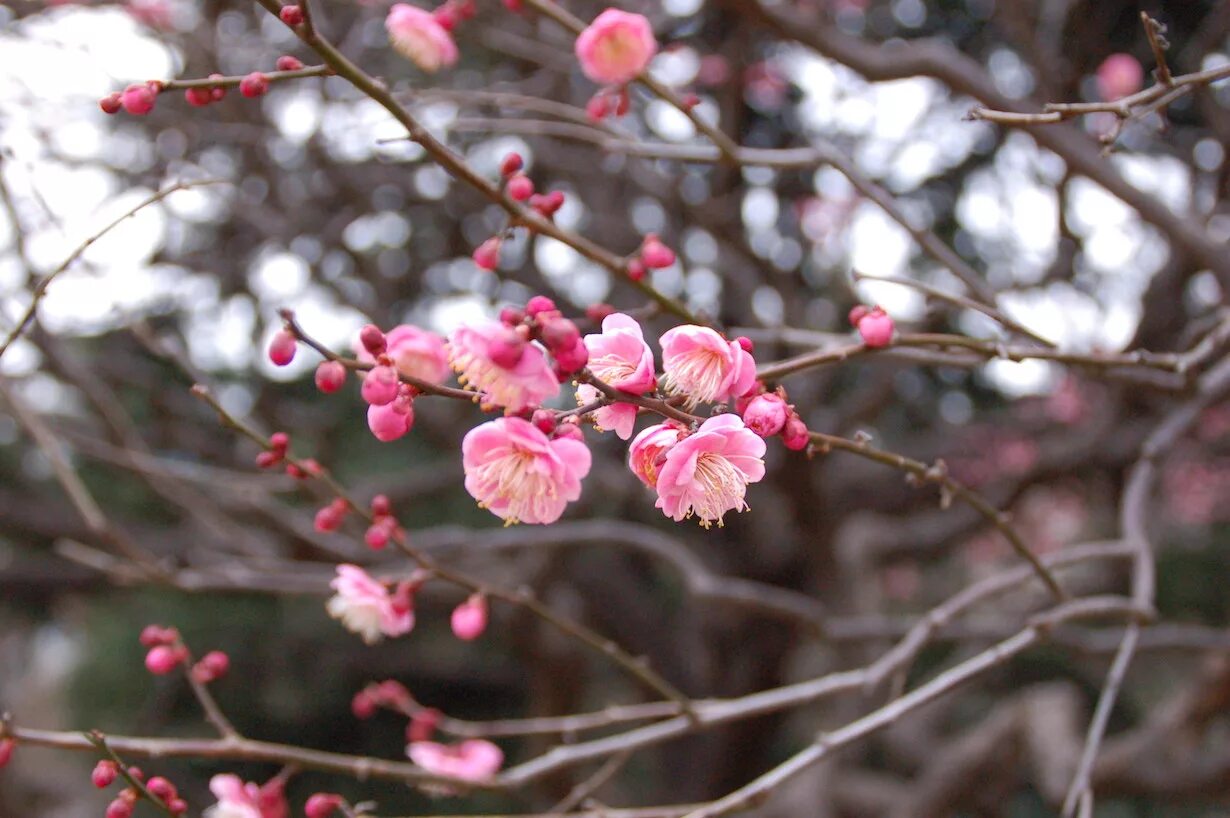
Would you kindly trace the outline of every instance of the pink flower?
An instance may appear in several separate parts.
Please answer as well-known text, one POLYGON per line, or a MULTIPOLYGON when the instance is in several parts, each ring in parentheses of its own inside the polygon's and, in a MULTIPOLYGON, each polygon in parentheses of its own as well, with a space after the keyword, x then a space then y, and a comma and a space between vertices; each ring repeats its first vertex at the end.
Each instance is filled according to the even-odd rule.
POLYGON ((685 429, 676 423, 670 421, 648 427, 635 437, 629 449, 629 467, 638 478, 649 488, 657 488, 659 471, 665 462, 666 455, 686 433, 685 429))
POLYGON ((1144 76, 1143 68, 1137 58, 1125 53, 1115 53, 1107 57, 1096 70, 1096 78, 1099 94, 1104 101, 1113 102, 1137 92, 1142 88, 1144 76))
POLYGON ((891 343, 894 330, 894 323, 891 317, 886 314, 882 308, 876 306, 860 317, 857 323, 857 329, 865 345, 869 348, 883 348, 891 343))
POLYGON ((561 515, 567 503, 580 498, 581 482, 591 468, 591 455, 583 442, 564 437, 550 439, 530 422, 517 417, 505 417, 479 425, 466 434, 462 442, 466 489, 482 506, 509 523, 545 524, 555 522, 561 515))
POLYGON ((712 329, 694 325, 684 325, 668 330, 660 339, 663 352, 664 385, 670 393, 686 395, 690 407, 700 403, 722 401, 743 395, 755 384, 755 360, 738 342, 728 341, 712 329))
POLYGON ((387 347, 386 354, 392 359, 395 367, 404 376, 411 377, 437 385, 444 383, 450 376, 448 357, 443 338, 437 334, 411 325, 398 325, 386 334, 387 347))
POLYGON ((585 335, 584 342, 589 352, 588 366, 595 376, 613 387, 632 394, 641 395, 655 388, 656 384, 653 353, 644 340, 641 327, 633 318, 621 313, 613 313, 602 319, 602 333, 585 335))
POLYGON ((450 34, 431 13, 405 3, 397 3, 392 6, 386 19, 386 27, 391 43, 395 49, 425 72, 434 73, 444 66, 450 66, 458 60, 458 50, 450 34))
POLYGON ((498 771, 503 762, 503 753, 497 745, 482 739, 469 739, 452 746, 429 741, 414 742, 407 747, 407 754, 414 763, 431 773, 471 781, 479 781, 490 778, 498 771))
POLYGON ((253 783, 244 783, 238 776, 231 774, 214 775, 209 784, 210 789, 219 802, 205 811, 205 818, 263 818, 260 806, 260 787, 253 783))
POLYGON ((659 496, 656 506, 675 521, 697 516, 705 529, 715 522, 721 527, 723 515, 730 510, 741 511, 748 508, 744 498, 748 483, 760 481, 766 471, 762 458, 766 449, 765 441, 745 427, 742 420, 735 414, 723 414, 706 420, 694 434, 684 438, 666 452, 665 461, 658 472, 656 488, 659 496))
MULTIPOLYGON (((593 411, 595 427, 598 431, 614 431, 621 440, 628 440, 632 435, 639 407, 631 403, 615 402, 593 411)), ((579 384, 576 388, 576 399, 579 406, 591 403, 602 395, 597 388, 587 384, 579 384)))
POLYGON ((484 405, 503 406, 510 414, 535 406, 559 393, 559 382, 553 372, 541 347, 530 343, 523 344, 512 360, 504 360, 503 352, 507 351, 508 328, 496 321, 473 327, 461 327, 450 334, 448 347, 452 365, 464 385, 479 392, 484 405))
POLYGON ((576 54, 585 75, 595 82, 608 85, 621 85, 629 82, 642 72, 656 52, 657 44, 649 21, 644 16, 615 9, 606 9, 578 37, 575 44, 576 54))
POLYGON ((337 576, 330 584, 337 594, 327 601, 326 608, 330 616, 339 620, 347 629, 359 634, 368 645, 378 642, 383 636, 394 637, 408 633, 414 627, 414 613, 408 590, 403 587, 393 594, 382 584, 374 579, 358 566, 344 564, 337 567, 337 576))
POLYGON ((770 437, 781 431, 789 417, 790 411, 784 400, 776 393, 766 393, 752 398, 742 413, 743 419, 747 427, 761 437, 770 437))

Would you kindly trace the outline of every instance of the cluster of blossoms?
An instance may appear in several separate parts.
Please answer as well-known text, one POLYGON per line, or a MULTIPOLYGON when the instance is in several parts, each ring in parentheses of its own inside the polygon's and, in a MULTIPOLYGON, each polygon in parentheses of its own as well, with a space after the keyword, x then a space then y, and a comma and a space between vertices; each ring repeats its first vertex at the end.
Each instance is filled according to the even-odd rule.
MULTIPOLYGON (((186 103, 194 107, 203 107, 225 98, 228 85, 237 85, 241 95, 247 98, 257 98, 267 93, 271 80, 284 78, 256 71, 235 80, 219 74, 210 74, 206 81, 198 81, 184 90, 186 103)), ((122 110, 133 115, 142 116, 150 113, 154 108, 158 95, 167 90, 166 84, 156 79, 142 83, 129 84, 122 92, 113 92, 99 101, 99 106, 104 113, 115 114, 122 110)), ((298 58, 284 54, 276 60, 276 72, 294 72, 303 69, 304 65, 298 58)), ((288 6, 282 10, 298 9, 298 6, 288 6)))

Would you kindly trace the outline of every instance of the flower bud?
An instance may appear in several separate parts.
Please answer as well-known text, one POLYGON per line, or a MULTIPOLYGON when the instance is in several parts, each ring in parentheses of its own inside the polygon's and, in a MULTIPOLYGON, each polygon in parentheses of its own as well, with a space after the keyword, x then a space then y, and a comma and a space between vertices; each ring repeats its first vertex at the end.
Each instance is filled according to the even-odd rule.
POLYGON ((117 798, 110 803, 107 808, 105 814, 105 818, 130 818, 133 811, 133 804, 124 798, 117 798))
POLYGON ((104 789, 110 786, 116 779, 118 775, 118 768, 114 761, 108 760, 101 760, 96 765, 91 774, 91 780, 95 788, 104 789))
POLYGON ((632 259, 627 262, 626 271, 628 278, 634 282, 638 282, 644 279, 647 271, 646 265, 639 259, 632 259))
POLYGON ((318 510, 314 518, 314 526, 317 531, 323 533, 333 532, 340 528, 348 509, 345 501, 339 498, 328 505, 318 510))
POLYGON ((488 347, 488 356, 495 365, 503 369, 510 370, 516 367, 526 352, 526 341, 515 332, 510 330, 489 342, 488 347))
POLYGON ((641 247, 640 257, 645 266, 650 269, 659 269, 669 267, 675 263, 676 257, 675 252, 661 242, 655 234, 648 234, 641 247))
POLYGON ((413 714, 407 728, 406 735, 408 743, 412 743, 420 741, 426 741, 431 739, 442 715, 440 710, 433 708, 423 708, 413 714))
POLYGON ((554 412, 548 409, 539 409, 534 411, 531 420, 534 426, 544 433, 549 435, 554 432, 557 425, 556 416, 554 412))
POLYGON ((810 441, 806 425, 797 414, 792 414, 785 424, 781 432, 784 445, 790 450, 799 451, 806 449, 810 441))
POLYGON ((322 393, 330 394, 339 391, 345 383, 346 375, 346 368, 340 361, 322 361, 318 366, 315 373, 315 384, 322 393))
POLYGON ((849 311, 848 320, 851 326, 856 328, 861 320, 870 312, 870 308, 862 304, 857 304, 849 311))
POLYGON ((516 201, 523 202, 529 199, 534 194, 534 186, 529 177, 524 174, 517 174, 508 180, 506 189, 508 196, 516 201))
POLYGON ((10 738, 0 739, 0 770, 9 764, 13 755, 15 747, 15 741, 10 738))
POLYGON ((174 784, 164 777, 156 776, 149 780, 146 786, 147 790, 154 796, 165 803, 169 803, 172 800, 178 797, 177 789, 174 784))
POLYGON ((387 346, 387 340, 385 335, 378 327, 373 324, 367 324, 360 331, 359 339, 364 348, 373 356, 378 356, 386 352, 387 346))
POLYGON ((371 694, 366 690, 361 690, 352 698, 351 709, 354 716, 359 719, 364 720, 372 718, 376 714, 377 708, 377 703, 371 694))
POLYGON ((382 406, 390 403, 397 398, 399 391, 399 380, 397 372, 389 365, 377 365, 365 375, 361 389, 361 395, 366 402, 373 406, 382 406))
POLYGON ((507 306, 501 309, 499 315, 499 320, 507 326, 513 327, 521 323, 525 318, 525 312, 515 307, 507 306))
POLYGON ((178 640, 179 636, 178 631, 174 628, 168 628, 161 626, 152 624, 144 627, 140 635, 139 640, 142 645, 146 647, 153 647, 161 645, 168 645, 178 640))
POLYGON ((121 104, 128 113, 135 115, 145 115, 153 110, 157 94, 147 83, 129 85, 121 94, 121 104))
POLYGON ((570 350, 581 336, 579 330, 572 321, 561 316, 549 319, 544 323, 541 329, 541 338, 544 344, 554 353, 560 350, 570 350))
POLYGON ((197 107, 203 107, 214 101, 212 89, 207 87, 192 87, 185 90, 185 99, 190 106, 197 107))
POLYGON ((778 395, 771 392, 754 397, 749 403, 742 415, 745 425, 759 436, 766 438, 778 434, 786 424, 790 413, 785 401, 778 395))
POLYGON ((274 432, 269 439, 269 444, 272 450, 283 454, 288 450, 290 439, 288 434, 284 432, 274 432))
POLYGON ((578 336, 572 347, 565 350, 554 350, 553 353, 558 369, 567 376, 579 371, 585 367, 588 362, 588 349, 582 339, 578 336))
POLYGON ((480 594, 474 594, 453 610, 450 621, 454 636, 464 641, 471 641, 479 637, 486 630, 488 615, 486 598, 480 594))
POLYGON ((229 671, 230 663, 228 655, 221 651, 211 651, 199 660, 194 667, 192 672, 195 679, 202 683, 210 683, 224 676, 229 671))
POLYGON ((480 269, 491 271, 498 267, 500 249, 503 240, 497 235, 487 239, 474 250, 471 258, 480 269))
POLYGON ((114 92, 99 100, 99 107, 105 113, 110 115, 115 114, 123 108, 122 97, 119 92, 114 92))
POLYGON ((276 61, 275 66, 278 71, 296 71, 304 68, 304 64, 296 57, 288 55, 282 55, 276 61))
POLYGON ((881 348, 887 346, 891 343, 894 330, 894 322, 878 305, 865 315, 858 323, 857 327, 864 344, 870 348, 881 348))
POLYGON ((288 5, 282 7, 279 12, 279 17, 283 23, 292 27, 300 25, 304 21, 303 9, 298 5, 288 5))
POLYGON ((171 672, 185 660, 186 654, 182 648, 174 648, 169 646, 161 645, 150 649, 145 658, 145 666, 148 671, 156 675, 165 675, 171 672))
POLYGON ((343 804, 343 800, 339 795, 324 793, 317 793, 308 798, 305 807, 305 818, 328 818, 343 804))
POLYGON ((523 160, 520 154, 516 152, 509 152, 503 159, 501 163, 500 170, 501 175, 505 177, 511 176, 519 171, 523 168, 524 164, 523 160))
POLYGON ((271 362, 277 366, 285 366, 292 362, 295 356, 297 345, 295 337, 290 331, 284 329, 277 332, 271 340, 268 350, 268 355, 271 362))
POLYGON ((612 305, 605 303, 600 303, 586 307, 585 312, 587 319, 597 324, 599 324, 607 317, 616 311, 612 305))
POLYGON ((536 317, 542 313, 556 311, 557 308, 553 300, 545 296, 538 295, 529 299, 526 305, 525 310, 526 314, 532 317, 536 317))
POLYGON ((239 85, 240 94, 248 98, 254 98, 259 97, 267 93, 269 86, 268 78, 262 72, 252 72, 243 78, 239 85))

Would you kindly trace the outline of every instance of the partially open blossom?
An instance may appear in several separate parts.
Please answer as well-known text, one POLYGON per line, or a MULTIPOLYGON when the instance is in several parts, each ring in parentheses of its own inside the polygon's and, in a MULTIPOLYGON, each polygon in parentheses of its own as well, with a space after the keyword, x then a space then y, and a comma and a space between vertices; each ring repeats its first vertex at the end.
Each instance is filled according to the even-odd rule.
POLYGON ((517 412, 538 404, 559 394, 559 382, 552 370, 541 347, 528 343, 523 346, 516 361, 495 361, 492 356, 506 345, 509 329, 501 323, 491 322, 475 326, 459 328, 450 335, 448 345, 452 366, 456 370, 463 385, 478 392, 484 404, 503 407, 510 412, 517 412))
POLYGON ((665 461, 666 455, 688 431, 673 421, 668 422, 648 427, 635 437, 629 449, 629 466, 633 473, 649 488, 656 488, 660 471, 665 461))
POLYGON ((746 426, 758 435, 766 438, 777 434, 781 431, 789 416, 790 411, 784 400, 776 393, 765 393, 751 399, 741 414, 746 426))
POLYGON ((1139 61, 1128 53, 1114 53, 1107 57, 1096 70, 1096 78, 1099 94, 1104 101, 1113 102, 1142 90, 1144 71, 1139 61))
POLYGON ((360 635, 367 644, 374 644, 384 637, 397 637, 411 631, 414 625, 413 605, 408 592, 402 588, 391 594, 387 587, 374 579, 358 566, 344 564, 337 567, 337 576, 330 584, 337 594, 328 600, 326 608, 330 616, 341 621, 344 627, 360 635))
POLYGON ((613 313, 602 318, 601 333, 588 334, 583 339, 589 351, 589 370, 600 380, 622 391, 637 395, 641 395, 654 389, 656 384, 653 354, 643 337, 642 329, 636 320, 622 313, 613 313))
POLYGON ((742 395, 754 385, 756 375, 754 358, 737 342, 726 340, 712 329, 695 325, 683 325, 667 331, 660 339, 663 355, 664 385, 669 392, 686 396, 690 405, 724 400, 742 395))
POLYGON ((746 510, 745 498, 747 484, 761 480, 766 470, 762 459, 766 449, 764 441, 748 429, 736 414, 724 414, 707 419, 696 432, 682 439, 666 452, 665 460, 658 472, 656 487, 659 496, 656 506, 675 521, 696 516, 705 528, 716 522, 720 527, 725 512, 746 510))
POLYGON ((882 308, 875 306, 858 320, 857 329, 865 345, 870 348, 878 348, 886 346, 891 343, 894 330, 894 324, 892 319, 882 308))
POLYGON ((147 83, 131 84, 121 93, 120 101, 123 107, 128 113, 136 115, 144 115, 153 110, 157 94, 147 83))
POLYGON ((405 397, 400 397, 385 405, 372 405, 368 407, 367 420, 370 431, 380 442, 390 442, 401 438, 412 428, 414 421, 413 401, 405 397))
POLYGON ((545 524, 555 522, 561 515, 567 503, 579 499, 582 479, 588 474, 591 464, 591 454, 583 442, 563 437, 550 439, 531 423, 517 417, 505 417, 479 425, 465 435, 462 444, 466 489, 482 506, 509 523, 545 524))
POLYGON ((385 23, 390 40, 395 49, 425 72, 433 73, 445 66, 450 66, 457 61, 459 53, 451 35, 433 14, 417 7, 398 2, 391 7, 385 23))
POLYGON ((503 753, 497 745, 482 739, 470 739, 451 746, 429 741, 414 742, 407 747, 407 754, 411 760, 428 772, 471 781, 480 781, 490 778, 499 770, 503 762, 503 753))
POLYGON ((488 607, 486 599, 482 594, 473 594, 453 610, 450 620, 451 629, 456 637, 464 641, 470 641, 476 639, 485 631, 488 620, 488 607))
MULTIPOLYGON (((444 338, 434 332, 410 324, 403 324, 395 327, 382 337, 383 342, 382 353, 389 357, 400 375, 439 385, 449 379, 450 372, 444 338)), ((375 358, 361 340, 356 345, 357 358, 365 362, 374 362, 375 358)), ((374 335, 370 340, 375 341, 374 335)))
MULTIPOLYGON (((639 407, 631 403, 615 402, 596 409, 592 413, 596 428, 600 431, 614 431, 621 440, 628 440, 632 435, 639 407)), ((601 396, 601 392, 594 386, 587 384, 578 384, 576 390, 576 399, 579 407, 591 403, 601 396)))
POLYGON ((643 71, 657 50, 657 44, 649 20, 642 15, 611 8, 604 11, 577 37, 574 50, 585 75, 595 82, 608 85, 621 85, 630 81, 643 71))
POLYGON ((209 784, 210 790, 219 801, 204 812, 205 818, 264 818, 259 804, 260 788, 256 783, 244 783, 238 776, 231 774, 220 774, 212 777, 209 784))

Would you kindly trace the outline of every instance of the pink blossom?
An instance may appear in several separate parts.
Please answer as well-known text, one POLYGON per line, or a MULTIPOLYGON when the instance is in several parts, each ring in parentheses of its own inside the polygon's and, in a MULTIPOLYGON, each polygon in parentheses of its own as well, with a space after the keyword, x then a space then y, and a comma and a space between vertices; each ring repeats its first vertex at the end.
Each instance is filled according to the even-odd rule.
POLYGON ((367 420, 369 428, 375 438, 383 442, 390 442, 398 439, 405 435, 412 427, 414 422, 414 415, 412 401, 399 398, 392 402, 381 406, 369 405, 367 413, 367 420))
POLYGON ((397 3, 392 6, 386 19, 386 27, 391 43, 395 49, 425 72, 434 73, 444 66, 450 66, 457 61, 459 54, 451 35, 430 12, 404 3, 397 3))
POLYGON ((1114 53, 1107 57, 1096 70, 1096 78, 1099 94, 1104 101, 1113 102, 1135 93, 1140 90, 1143 84, 1144 72, 1140 63, 1135 57, 1125 53, 1114 53))
POLYGON ((429 741, 413 742, 407 748, 407 754, 414 763, 431 773, 471 781, 479 781, 487 779, 494 775, 502 765, 504 756, 500 748, 493 743, 482 739, 470 739, 451 746, 429 741))
MULTIPOLYGON (((639 407, 631 403, 615 402, 593 411, 595 426, 599 431, 614 431, 621 440, 628 440, 632 435, 639 407)), ((579 406, 591 403, 602 395, 598 389, 588 384, 579 384, 576 389, 576 398, 579 406)))
POLYGON ((698 517, 702 526, 708 528, 714 521, 721 527, 723 515, 730 510, 742 511, 748 508, 744 498, 748 483, 760 481, 766 471, 762 458, 766 449, 764 441, 748 429, 736 414, 724 414, 707 419, 694 434, 684 438, 666 452, 665 461, 659 470, 656 488, 659 496, 656 506, 676 521, 694 516, 698 517))
POLYGON ((686 395, 690 406, 700 403, 720 401, 744 395, 755 383, 755 362, 751 355, 738 342, 728 341, 712 329, 695 325, 683 325, 667 331, 660 339, 663 352, 664 385, 670 393, 686 395))
POLYGON ((649 488, 656 488, 660 470, 665 462, 666 455, 686 433, 685 429, 673 421, 648 427, 635 437, 629 449, 629 467, 638 478, 649 488))
POLYGON ((444 339, 436 333, 411 325, 404 324, 393 328, 386 335, 386 353, 392 360, 395 367, 401 375, 438 385, 449 379, 450 373, 444 339))
POLYGON ((790 411, 784 400, 776 393, 766 393, 751 399, 742 413, 743 419, 747 427, 761 437, 770 437, 779 433, 783 428, 790 415, 790 411))
POLYGON ((505 345, 508 328, 496 321, 472 327, 460 327, 449 336, 448 348, 453 368, 458 372, 462 384, 479 392, 483 404, 503 407, 509 412, 514 413, 539 404, 559 393, 559 382, 553 372, 541 347, 528 343, 523 345, 517 361, 508 367, 500 366, 493 358, 493 352, 505 345))
POLYGON ((337 567, 337 576, 330 584, 337 594, 328 600, 326 608, 330 616, 339 620, 347 629, 359 634, 368 645, 378 642, 383 636, 394 637, 408 633, 414 626, 414 613, 408 592, 403 589, 392 595, 385 586, 371 577, 361 567, 345 564, 337 567))
POLYGON ((613 313, 602 319, 602 333, 585 335, 584 342, 589 352, 588 365, 592 373, 600 380, 622 391, 637 395, 641 395, 654 389, 656 384, 653 353, 645 342, 641 327, 636 320, 622 313, 613 313))
POLYGON ((891 317, 880 307, 876 306, 858 318, 856 326, 864 344, 869 348, 881 348, 887 346, 891 343, 894 330, 894 323, 891 317))
POLYGON ((485 631, 488 621, 488 605, 485 597, 480 594, 474 594, 455 608, 451 615, 450 620, 451 629, 456 637, 464 641, 471 641, 479 637, 485 631))
POLYGON ((615 9, 606 9, 578 37, 575 46, 576 55, 586 76, 595 82, 608 85, 621 85, 629 82, 642 72, 656 52, 657 44, 649 21, 644 16, 615 9))
POLYGON ((582 480, 591 467, 591 454, 583 442, 564 437, 550 439, 531 423, 517 417, 505 417, 479 425, 466 434, 462 443, 466 490, 484 507, 508 523, 545 524, 555 522, 561 515, 567 503, 579 499, 582 480))
POLYGON ((209 784, 210 790, 219 801, 204 812, 205 818, 263 818, 260 806, 260 787, 253 783, 245 783, 238 776, 231 774, 214 775, 209 784))

